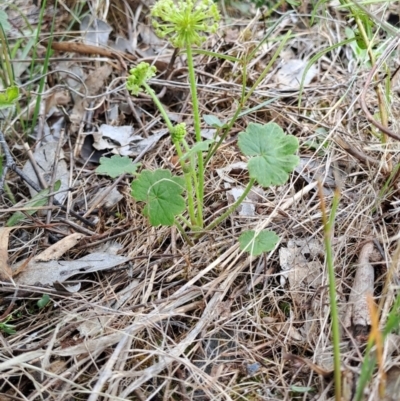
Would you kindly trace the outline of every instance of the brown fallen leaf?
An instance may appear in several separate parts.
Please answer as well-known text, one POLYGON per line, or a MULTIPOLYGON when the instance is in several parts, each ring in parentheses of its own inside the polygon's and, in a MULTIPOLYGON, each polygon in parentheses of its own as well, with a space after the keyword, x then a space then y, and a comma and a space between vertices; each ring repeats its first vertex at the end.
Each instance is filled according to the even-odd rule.
MULTIPOLYGON (((108 78, 112 72, 112 66, 106 64, 96 69, 96 73, 89 75, 85 80, 85 85, 77 89, 82 93, 92 96, 97 95, 105 86, 105 82, 108 78)), ((83 121, 89 101, 86 97, 80 97, 75 100, 74 106, 71 112, 70 117, 71 123, 72 123, 70 128, 71 132, 78 132, 80 124, 83 121)), ((83 139, 79 137, 78 138, 82 143, 79 143, 79 153, 77 148, 76 153, 77 157, 78 156, 83 143, 83 139)), ((78 147, 78 140, 77 144, 78 147)))
POLYGON ((9 233, 16 227, 2 227, 0 230, 0 281, 10 281, 13 274, 11 269, 8 263, 8 247, 9 233))
MULTIPOLYGON (((123 52, 121 52, 114 50, 110 50, 97 46, 80 43, 72 42, 54 42, 54 40, 51 44, 52 49, 57 51, 66 52, 74 52, 80 54, 92 54, 116 59, 123 58, 133 61, 137 61, 137 56, 123 52)), ((49 44, 46 42, 41 43, 45 46, 49 44)))
POLYGON ((297 365, 305 365, 307 366, 316 373, 324 377, 327 377, 333 374, 333 370, 326 370, 322 368, 308 359, 293 354, 287 353, 285 353, 282 358, 293 363, 297 365))
POLYGON ((344 327, 359 326, 369 326, 371 323, 367 299, 368 294, 373 295, 374 291, 374 269, 370 262, 370 257, 374 250, 374 246, 372 242, 368 242, 363 247, 360 252, 357 269, 350 295, 349 300, 349 305, 344 321, 344 327))
POLYGON ((400 368, 397 366, 393 366, 388 370, 386 380, 386 387, 385 392, 384 401, 395 401, 399 399, 400 387, 400 368))
POLYGON ((49 247, 38 255, 34 257, 33 262, 46 262, 50 260, 55 260, 59 259, 62 255, 75 246, 81 239, 85 237, 85 235, 79 233, 75 233, 66 237, 54 244, 49 247))
POLYGON ((71 97, 68 91, 64 90, 54 90, 45 100, 45 115, 47 116, 50 110, 54 107, 60 106, 62 105, 66 105, 71 101, 71 97))

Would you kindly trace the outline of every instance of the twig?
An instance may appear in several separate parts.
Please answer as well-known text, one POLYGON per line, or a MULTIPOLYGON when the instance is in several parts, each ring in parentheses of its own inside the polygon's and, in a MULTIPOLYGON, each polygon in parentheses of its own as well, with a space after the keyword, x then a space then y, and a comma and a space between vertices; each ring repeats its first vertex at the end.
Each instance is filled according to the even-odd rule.
POLYGON ((25 142, 23 145, 24 149, 27 151, 27 155, 31 163, 33 170, 34 170, 37 177, 38 181, 43 189, 47 188, 47 185, 40 170, 32 151, 28 143, 25 142))
POLYGON ((4 186, 6 175, 8 171, 8 169, 12 167, 14 163, 13 157, 12 156, 10 152, 4 137, 3 133, 0 131, 0 144, 3 150, 5 158, 5 162, 3 165, 3 169, 2 174, 0 178, 0 195, 3 194, 4 190, 3 188, 4 186))
POLYGON ((4 319, 10 314, 14 307, 18 293, 18 285, 15 289, 14 294, 9 305, 5 311, 1 316, 0 314, 0 321, 4 319))
MULTIPOLYGON (((65 131, 61 130, 59 139, 55 153, 52 168, 52 174, 50 180, 49 190, 50 192, 54 192, 54 184, 56 179, 58 166, 59 158, 62 146, 62 144, 64 137, 64 132, 65 131)), ((46 219, 46 224, 50 224, 52 215, 52 209, 48 209, 46 219)), ((51 205, 55 199, 53 195, 49 196, 49 205, 51 205)))
MULTIPOLYGON (((80 54, 93 54, 115 59, 120 60, 120 58, 124 58, 133 61, 137 61, 137 56, 123 52, 115 50, 110 50, 98 46, 88 45, 82 43, 66 42, 52 42, 51 46, 53 50, 65 52, 72 52, 80 54)), ((47 46, 48 42, 42 42, 43 46, 47 46)))

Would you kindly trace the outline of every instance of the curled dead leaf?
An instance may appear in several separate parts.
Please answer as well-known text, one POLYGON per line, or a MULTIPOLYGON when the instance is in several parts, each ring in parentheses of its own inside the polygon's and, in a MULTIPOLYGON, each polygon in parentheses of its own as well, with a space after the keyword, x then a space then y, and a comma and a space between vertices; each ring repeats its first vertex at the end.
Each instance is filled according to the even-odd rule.
POLYGON ((64 238, 56 243, 52 245, 44 251, 42 252, 33 259, 34 262, 45 262, 51 260, 55 260, 59 259, 62 255, 75 246, 81 239, 85 237, 85 235, 78 233, 74 233, 64 238))
POLYGON ((358 261, 357 269, 354 280, 349 299, 349 303, 344 321, 344 327, 357 326, 369 326, 371 322, 367 299, 368 294, 372 295, 374 292, 374 269, 370 262, 370 257, 374 250, 374 246, 372 242, 367 242, 361 250, 358 261))
POLYGON ((10 281, 12 277, 12 271, 8 263, 8 245, 9 235, 11 231, 15 227, 2 227, 0 230, 0 281, 10 281))

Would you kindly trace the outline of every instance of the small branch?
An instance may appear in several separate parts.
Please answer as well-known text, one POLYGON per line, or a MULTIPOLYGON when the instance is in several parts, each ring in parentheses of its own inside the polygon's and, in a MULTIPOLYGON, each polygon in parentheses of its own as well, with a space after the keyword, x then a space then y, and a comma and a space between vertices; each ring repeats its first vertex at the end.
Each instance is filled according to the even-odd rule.
POLYGON ((5 140, 4 134, 0 130, 0 144, 3 150, 5 158, 3 165, 3 168, 2 175, 0 178, 0 195, 2 195, 4 191, 3 187, 5 182, 6 175, 9 169, 14 165, 14 161, 7 144, 5 140))

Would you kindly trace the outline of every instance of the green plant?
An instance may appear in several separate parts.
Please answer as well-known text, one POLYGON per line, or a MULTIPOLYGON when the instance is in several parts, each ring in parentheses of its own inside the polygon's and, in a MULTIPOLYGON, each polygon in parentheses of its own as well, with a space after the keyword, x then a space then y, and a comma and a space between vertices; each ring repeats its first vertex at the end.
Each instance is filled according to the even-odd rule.
MULTIPOLYGON (((135 97, 143 90, 151 97, 162 116, 167 126, 178 156, 183 178, 172 175, 170 171, 161 169, 151 172, 147 170, 142 171, 132 183, 132 195, 135 199, 146 203, 143 212, 149 219, 152 225, 175 225, 186 239, 185 227, 196 232, 195 237, 214 228, 230 215, 244 200, 256 183, 264 187, 283 184, 288 180, 289 174, 300 161, 295 154, 298 148, 298 141, 294 136, 286 135, 276 123, 271 122, 264 125, 250 123, 244 132, 239 133, 238 146, 244 155, 249 157, 248 168, 250 179, 242 195, 220 216, 204 227, 203 209, 204 203, 204 179, 206 166, 210 159, 229 132, 246 102, 268 70, 269 65, 254 85, 246 93, 246 64, 243 69, 243 90, 238 109, 236 113, 229 122, 224 123, 214 116, 204 116, 204 120, 210 125, 217 127, 222 134, 220 140, 201 140, 201 123, 193 58, 192 46, 201 44, 205 39, 204 34, 216 31, 220 17, 216 6, 212 0, 186 1, 161 0, 156 3, 151 12, 155 29, 159 36, 169 39, 173 46, 181 48, 186 54, 189 74, 190 91, 192 100, 195 140, 192 146, 186 141, 187 131, 185 123, 173 125, 166 111, 148 82, 156 73, 155 67, 143 62, 131 70, 127 82, 127 88, 135 97), (184 192, 187 198, 187 208, 185 203, 184 192), (187 209, 188 215, 183 214, 187 209)), ((241 249, 256 255, 274 248, 278 240, 275 233, 268 231, 257 232, 250 231, 242 234, 240 241, 241 249)), ((100 166, 96 173, 105 173, 108 169, 100 166)), ((130 172, 134 171, 135 167, 129 166, 130 172)), ((126 173, 122 169, 119 174, 126 173)), ((276 52, 273 59, 278 56, 276 52)))
POLYGON ((37 305, 39 309, 43 309, 44 308, 49 304, 50 300, 50 296, 47 294, 43 294, 41 298, 37 301, 37 305))
MULTIPOLYGON (((378 362, 381 365, 381 361, 378 360, 382 358, 382 350, 380 349, 390 334, 398 332, 400 325, 400 295, 398 295, 395 300, 390 311, 384 328, 382 332, 379 332, 379 327, 371 327, 371 331, 361 368, 361 373, 357 383, 356 393, 354 397, 354 401, 361 401, 364 396, 364 391, 371 379, 373 372, 374 372, 378 362), (372 350, 375 344, 376 350, 372 350)), ((379 366, 382 372, 383 367, 384 366, 379 366)))
POLYGON ((18 99, 19 95, 19 91, 18 87, 14 86, 9 86, 11 87, 6 88, 5 92, 0 92, 0 110, 3 109, 8 108, 12 108, 16 100, 18 99))
POLYGON ((328 278, 330 305, 330 312, 332 337, 334 356, 334 372, 335 394, 335 401, 341 401, 341 396, 342 392, 341 385, 341 371, 340 348, 340 339, 339 316, 337 302, 336 282, 335 278, 334 259, 332 249, 332 239, 336 214, 340 198, 340 194, 339 190, 335 190, 333 198, 332 208, 329 217, 327 213, 321 182, 319 184, 319 191, 321 203, 322 219, 324 231, 324 240, 328 278))
POLYGON ((16 332, 15 327, 17 326, 8 323, 12 318, 12 313, 5 318, 4 322, 0 322, 0 331, 5 333, 8 334, 15 334, 16 332))
MULTIPOLYGON (((19 88, 15 85, 14 74, 10 57, 10 50, 6 35, 6 31, 9 27, 7 19, 7 15, 0 13, 0 119, 6 120, 6 117, 10 116, 13 114, 15 106, 19 98, 19 88), (4 112, 5 109, 11 109, 7 112, 4 112)), ((4 189, 12 203, 16 203, 14 196, 5 180, 6 173, 9 166, 4 163, 4 155, 0 153, 0 191, 4 188, 4 189)))
POLYGON ((14 74, 12 64, 10 58, 10 50, 6 35, 6 31, 10 28, 7 19, 7 15, 3 15, 1 11, 0 16, 0 110, 8 108, 13 108, 19 96, 19 90, 14 81, 14 74))

